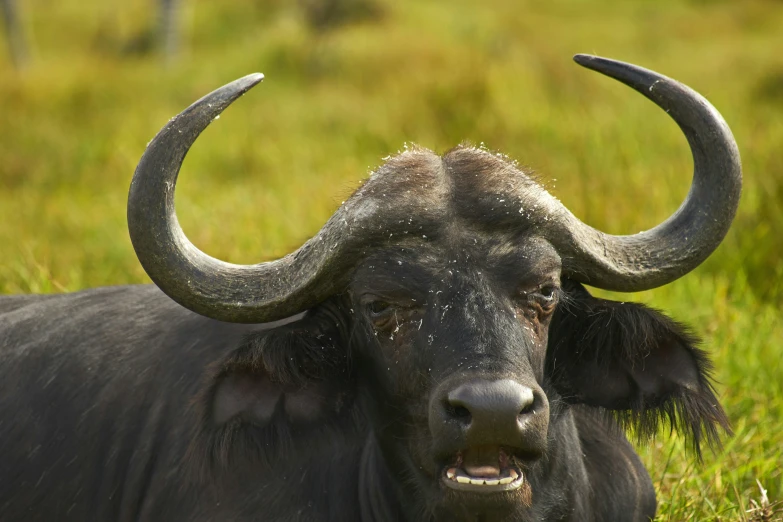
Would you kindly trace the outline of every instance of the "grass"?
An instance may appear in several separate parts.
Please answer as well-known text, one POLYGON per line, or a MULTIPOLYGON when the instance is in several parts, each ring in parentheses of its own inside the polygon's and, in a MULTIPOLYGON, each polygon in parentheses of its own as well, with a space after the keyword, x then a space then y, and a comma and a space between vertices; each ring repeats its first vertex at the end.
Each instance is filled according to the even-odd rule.
POLYGON ((704 265, 674 284, 621 299, 643 300, 696 327, 714 358, 719 393, 736 430, 720 452, 698 465, 677 437, 665 433, 640 451, 659 492, 659 520, 763 520, 750 501, 761 502, 760 481, 772 502, 783 500, 783 324, 780 320, 783 286, 780 231, 783 227, 783 2, 768 0, 619 1, 412 0, 381 3, 383 16, 323 31, 310 30, 295 1, 186 2, 180 23, 184 39, 179 60, 166 68, 161 57, 138 50, 154 20, 152 1, 130 0, 119 5, 90 0, 30 1, 21 5, 33 57, 28 69, 15 72, 0 46, 0 293, 71 291, 94 286, 148 281, 132 251, 125 226, 125 198, 132 173, 146 143, 169 118, 207 91, 257 69, 267 74, 266 82, 241 100, 203 134, 187 158, 176 198, 181 221, 194 243, 216 257, 235 262, 255 262, 284 254, 313 234, 370 169, 409 140, 441 152, 466 139, 504 152, 543 175, 553 191, 578 217, 610 233, 631 233, 655 225, 676 209, 689 187, 691 162, 685 141, 671 120, 640 96, 571 62, 572 53, 588 52, 635 62, 679 79, 707 96, 722 112, 736 136, 743 157, 745 184, 739 214, 726 240, 704 265))

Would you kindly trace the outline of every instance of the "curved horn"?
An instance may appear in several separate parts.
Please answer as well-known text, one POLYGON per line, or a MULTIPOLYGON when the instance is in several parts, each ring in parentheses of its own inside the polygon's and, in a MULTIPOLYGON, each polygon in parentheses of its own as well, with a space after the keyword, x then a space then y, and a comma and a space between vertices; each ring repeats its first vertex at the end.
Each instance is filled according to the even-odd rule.
POLYGON ((185 236, 177 220, 174 205, 174 191, 180 166, 189 148, 202 131, 230 104, 264 78, 262 74, 252 74, 226 85, 197 101, 169 122, 149 144, 137 167, 130 188, 128 203, 128 223, 131 240, 140 262, 152 280, 170 297, 187 308, 203 315, 223 321, 253 323, 276 320, 302 311, 323 300, 344 285, 345 267, 341 266, 342 248, 350 245, 350 238, 339 238, 338 229, 346 211, 341 207, 315 237, 307 242, 295 252, 275 261, 246 266, 227 263, 211 257, 197 249, 185 236))
POLYGON ((573 57, 578 64, 613 78, 635 89, 668 113, 673 118, 687 138, 694 161, 693 181, 686 199, 674 214, 653 229, 633 235, 619 236, 606 234, 586 225, 562 207, 557 211, 561 214, 552 240, 564 256, 564 273, 572 278, 599 288, 620 291, 640 291, 660 286, 673 281, 694 269, 712 253, 725 236, 735 215, 740 198, 742 177, 739 151, 729 128, 717 110, 703 97, 685 85, 649 70, 626 63, 582 54, 573 57))

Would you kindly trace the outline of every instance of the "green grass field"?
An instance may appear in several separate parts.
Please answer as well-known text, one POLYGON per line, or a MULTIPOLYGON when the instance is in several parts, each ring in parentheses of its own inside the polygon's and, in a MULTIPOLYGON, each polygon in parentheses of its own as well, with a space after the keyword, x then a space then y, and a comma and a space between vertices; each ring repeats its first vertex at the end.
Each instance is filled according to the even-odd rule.
POLYGON ((186 1, 180 25, 184 42, 178 59, 168 67, 158 55, 137 52, 154 20, 153 1, 33 0, 21 3, 31 51, 30 66, 17 72, 0 46, 0 293, 51 292, 148 281, 131 248, 125 225, 125 201, 131 176, 145 145, 169 118, 210 90, 250 72, 263 71, 268 78, 206 131, 186 160, 177 195, 180 222, 196 245, 215 256, 233 262, 255 262, 285 254, 313 234, 373 167, 411 141, 441 152, 466 139, 503 152, 542 175, 553 192, 581 219, 610 233, 633 233, 658 223, 676 209, 690 185, 692 163, 684 137, 664 113, 628 88, 574 65, 570 56, 582 51, 641 64, 683 81, 709 98, 732 127, 743 157, 745 184, 739 214, 725 242, 700 269, 665 287, 621 298, 649 303, 694 326, 715 360, 718 390, 736 432, 721 451, 698 464, 677 436, 666 432, 640 451, 659 492, 659 520, 774 520, 746 511, 760 495, 757 479, 775 502, 783 499, 783 324, 780 319, 783 285, 783 1, 620 1, 412 0, 381 3, 381 16, 318 32, 308 26, 296 2, 280 0, 186 1))

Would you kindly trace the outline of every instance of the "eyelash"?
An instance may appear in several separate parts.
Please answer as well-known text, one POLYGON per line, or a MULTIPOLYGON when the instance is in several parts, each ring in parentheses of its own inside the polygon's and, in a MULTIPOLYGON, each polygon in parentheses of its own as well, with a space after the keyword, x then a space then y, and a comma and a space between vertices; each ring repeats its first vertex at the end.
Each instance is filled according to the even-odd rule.
POLYGON ((562 291, 556 284, 546 284, 536 290, 531 292, 523 291, 519 294, 522 299, 526 301, 532 297, 545 306, 550 306, 559 300, 562 291))

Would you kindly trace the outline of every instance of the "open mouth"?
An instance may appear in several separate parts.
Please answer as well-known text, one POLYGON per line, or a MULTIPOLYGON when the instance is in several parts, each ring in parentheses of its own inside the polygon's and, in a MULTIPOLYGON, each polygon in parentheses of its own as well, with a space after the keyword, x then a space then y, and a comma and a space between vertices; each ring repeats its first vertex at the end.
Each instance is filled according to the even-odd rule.
POLYGON ((442 480, 447 487, 457 490, 484 493, 510 491, 520 488, 524 482, 524 476, 520 468, 513 462, 508 453, 498 446, 477 446, 458 452, 454 463, 444 468, 442 480))

